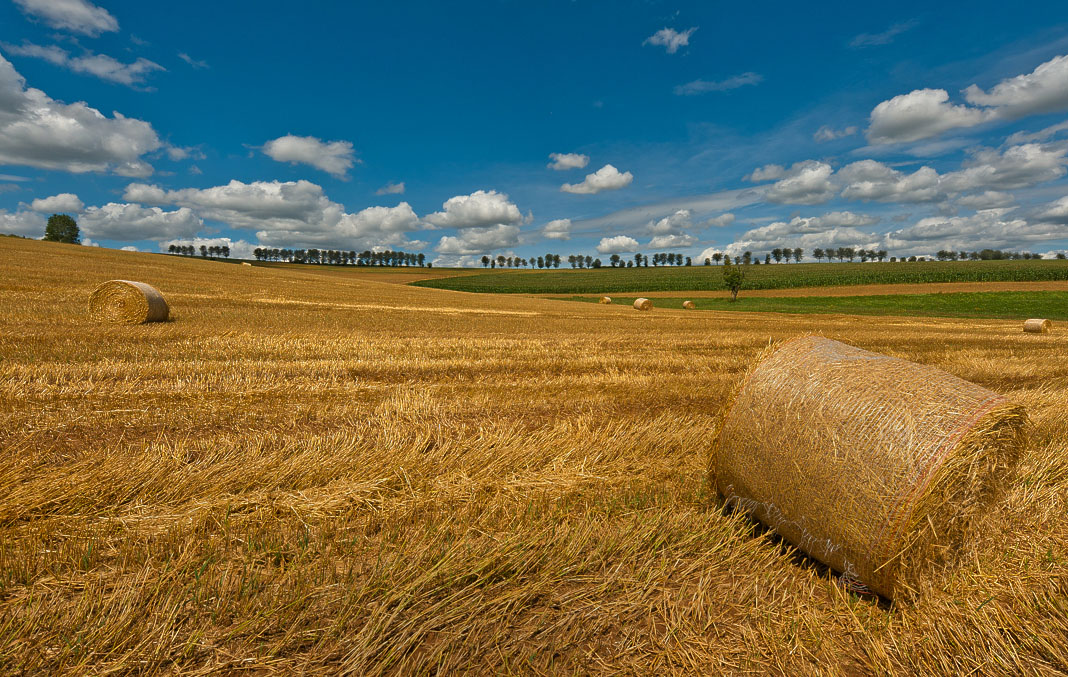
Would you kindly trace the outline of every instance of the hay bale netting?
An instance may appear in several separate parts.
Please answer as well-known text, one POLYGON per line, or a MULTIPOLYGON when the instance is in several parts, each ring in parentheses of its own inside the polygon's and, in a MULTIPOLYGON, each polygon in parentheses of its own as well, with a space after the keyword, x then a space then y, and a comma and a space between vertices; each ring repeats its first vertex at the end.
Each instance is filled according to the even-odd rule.
POLYGON ((122 280, 112 280, 99 285, 90 296, 88 306, 90 317, 99 322, 133 325, 149 322, 167 321, 169 314, 169 307, 163 296, 156 288, 141 282, 122 280))
POLYGON ((633 307, 638 310, 645 311, 651 310, 653 307, 652 301, 646 298, 637 298, 634 302, 633 307))
POLYGON ((685 309, 695 309, 696 307, 694 302, 689 300, 683 302, 682 307, 685 309))
POLYGON ((1049 333, 1052 329, 1052 322, 1047 319, 1029 319, 1024 322, 1023 331, 1029 333, 1049 333))
POLYGON ((610 304, 612 303, 612 299, 610 297, 606 296, 602 296, 599 300, 600 305, 601 304, 610 304))
POLYGON ((750 370, 724 416, 713 459, 716 487, 729 504, 745 508, 795 546, 841 573, 844 581, 870 588, 888 598, 912 590, 929 570, 954 563, 974 522, 988 510, 1010 478, 1021 451, 1026 412, 996 393, 932 367, 874 353, 818 336, 804 336, 772 348, 750 370))

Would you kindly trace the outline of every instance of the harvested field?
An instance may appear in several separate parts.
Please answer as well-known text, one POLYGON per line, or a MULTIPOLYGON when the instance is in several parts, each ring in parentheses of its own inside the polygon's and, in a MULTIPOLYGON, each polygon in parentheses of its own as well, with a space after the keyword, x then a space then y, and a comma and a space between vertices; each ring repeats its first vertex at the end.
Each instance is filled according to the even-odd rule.
POLYGON ((300 269, 258 268, 13 239, 0 245, 0 672, 220 672, 402 674, 441 672, 789 674, 1061 674, 1068 670, 1068 388, 1068 332, 1025 336, 1019 322, 653 310, 640 314, 627 304, 599 305, 416 288, 300 269), (914 604, 891 604, 846 592, 835 576, 747 518, 720 509, 706 476, 717 411, 746 367, 770 341, 815 331, 866 349, 939 367, 1027 406, 1034 424, 1017 477, 955 574, 931 579, 914 604), (103 280, 151 279, 165 290, 178 321, 120 328, 86 321, 85 296, 103 280))

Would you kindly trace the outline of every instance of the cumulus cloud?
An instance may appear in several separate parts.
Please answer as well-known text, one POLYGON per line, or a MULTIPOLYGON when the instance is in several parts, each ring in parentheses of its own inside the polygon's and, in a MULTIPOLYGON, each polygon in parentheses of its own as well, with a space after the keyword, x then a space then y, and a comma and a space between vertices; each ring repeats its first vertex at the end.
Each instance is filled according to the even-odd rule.
POLYGON ((849 126, 840 130, 824 125, 817 130, 813 136, 814 140, 821 143, 847 137, 857 133, 859 127, 853 126, 849 126))
POLYGON ((648 245, 653 248, 681 248, 691 246, 697 242, 696 238, 689 234, 685 233, 681 234, 659 235, 652 238, 648 245))
POLYGON ((670 215, 649 224, 648 229, 650 233, 655 235, 676 234, 683 232, 684 229, 692 227, 691 213, 688 209, 678 210, 670 215))
POLYGON ((375 195, 380 195, 403 194, 405 191, 405 182, 394 183, 390 182, 376 191, 375 195))
POLYGON ((402 202, 395 207, 371 207, 354 214, 347 213, 343 205, 330 200, 319 185, 307 181, 285 182, 274 181, 245 183, 233 179, 229 184, 203 189, 164 190, 157 186, 137 183, 130 184, 124 193, 124 199, 131 202, 161 205, 174 205, 191 208, 202 218, 222 222, 239 229, 255 230, 260 241, 280 246, 341 246, 360 249, 378 246, 413 246, 406 234, 423 227, 408 203, 402 202))
POLYGON ((1041 144, 1024 144, 999 151, 991 149, 979 149, 973 152, 961 170, 944 175, 943 184, 948 192, 963 192, 982 188, 1005 189, 1021 188, 1056 179, 1065 175, 1066 156, 1068 148, 1041 144))
POLYGON ((1005 192, 990 190, 980 193, 961 196, 956 201, 958 205, 966 208, 978 210, 1005 207, 1014 203, 1014 197, 1010 194, 1005 192))
POLYGON ((549 158, 553 161, 546 166, 549 168, 558 171, 586 167, 589 162, 589 156, 583 154, 571 153, 551 153, 549 158))
POLYGON ((873 160, 863 160, 846 166, 838 171, 836 178, 844 187, 841 194, 843 198, 852 200, 917 203, 933 201, 942 198, 942 190, 938 173, 929 167, 922 167, 911 174, 906 174, 873 160))
POLYGON ((794 217, 788 222, 776 222, 747 231, 740 239, 753 242, 772 243, 792 236, 816 233, 821 233, 841 228, 853 228, 873 225, 879 221, 877 217, 846 211, 837 211, 814 217, 794 217))
POLYGON ((673 54, 677 52, 679 48, 688 45, 690 36, 697 30, 697 27, 692 27, 682 32, 678 32, 671 28, 664 27, 643 41, 643 45, 664 46, 668 54, 673 54))
POLYGON ((116 111, 111 119, 82 102, 66 104, 52 99, 40 90, 25 87, 25 81, 7 60, 0 56, 0 164, 22 165, 48 169, 57 169, 75 173, 110 171, 123 176, 140 177, 151 175, 153 169, 141 156, 160 148, 161 143, 150 123, 124 116, 116 111))
POLYGON ((1068 225, 1068 197, 1063 197, 1058 200, 1043 206, 1038 212, 1037 216, 1040 220, 1048 222, 1068 225))
POLYGON ((29 43, 18 46, 4 43, 3 47, 11 54, 41 59, 74 72, 92 75, 104 80, 133 87, 138 87, 144 85, 146 77, 156 71, 167 70, 158 64, 145 58, 139 58, 131 63, 123 63, 110 56, 87 51, 82 56, 72 57, 68 51, 56 46, 45 46, 29 43))
POLYGON ((62 193, 50 197, 34 199, 29 207, 34 211, 46 213, 79 213, 84 207, 84 203, 79 199, 77 195, 70 193, 62 193))
POLYGON ((754 170, 749 174, 743 177, 745 181, 754 182, 760 182, 776 180, 782 178, 787 175, 787 170, 782 166, 774 164, 769 164, 754 170))
POLYGON ((785 176, 770 187, 766 194, 768 200, 779 203, 813 205, 825 202, 833 197, 835 189, 830 180, 833 170, 829 164, 817 161, 806 161, 794 164, 789 171, 785 172, 785 176))
POLYGON ((436 253, 448 255, 476 255, 514 246, 518 244, 519 228, 513 225, 498 224, 494 226, 469 228, 463 230, 455 236, 443 236, 435 248, 436 253))
POLYGON ((879 237, 852 227, 836 227, 823 230, 793 234, 767 230, 755 229, 744 234, 736 241, 725 248, 725 252, 732 256, 741 255, 744 251, 765 252, 776 247, 802 248, 807 256, 814 247, 856 247, 868 249, 879 248, 879 237))
POLYGON ((4 209, 0 209, 0 234, 11 234, 38 238, 43 237, 46 224, 45 216, 32 211, 21 211, 10 212, 4 209))
POLYGON ((504 224, 509 225, 522 223, 523 217, 518 207, 510 201, 507 195, 493 190, 487 191, 479 190, 467 195, 454 196, 443 203, 443 211, 430 214, 425 217, 426 222, 436 227, 461 229, 470 228, 482 228, 504 224))
POLYGON ((287 162, 291 164, 307 164, 339 178, 344 178, 355 162, 353 144, 347 141, 335 141, 325 142, 315 137, 302 137, 289 134, 267 142, 263 147, 264 154, 279 162, 287 162))
POLYGON ((756 85, 763 81, 763 76, 753 72, 747 72, 719 81, 709 81, 698 79, 675 87, 673 92, 677 95, 688 96, 717 91, 727 91, 750 85, 756 85))
POLYGON ((629 171, 621 173, 612 164, 607 164, 600 169, 586 176, 583 182, 576 184, 565 184, 561 186, 561 191, 576 194, 594 194, 604 191, 620 189, 630 184, 633 180, 633 175, 629 171))
POLYGON ((24 14, 42 20, 51 27, 95 37, 104 32, 116 32, 119 28, 118 21, 106 10, 83 0, 14 0, 24 14))
POLYGON ((725 213, 716 217, 710 218, 703 223, 706 225, 716 227, 724 227, 732 225, 736 219, 735 215, 732 213, 725 213))
POLYGON ((569 240, 570 236, 571 220, 566 218, 549 221, 543 228, 541 232, 546 239, 559 240, 569 240))
POLYGON ((909 253, 916 251, 931 251, 937 249, 964 250, 1013 247, 1068 237, 1068 225, 1046 222, 1030 223, 1022 218, 1012 218, 1008 216, 1009 209, 989 209, 979 211, 969 216, 939 216, 922 219, 913 225, 887 234, 886 241, 889 248, 909 253))
POLYGON ((973 84, 964 90, 965 99, 972 106, 951 104, 946 89, 919 89, 880 103, 872 110, 867 136, 872 143, 879 144, 910 142, 938 135, 953 129, 970 127, 989 121, 1015 119, 1029 115, 1053 112, 1068 108, 1068 54, 1054 58, 1036 67, 1034 71, 1003 80, 988 91, 973 84))
POLYGON ((86 209, 79 218, 79 226, 87 235, 97 239, 118 240, 161 240, 194 236, 203 226, 203 222, 190 209, 185 207, 169 212, 165 211, 158 207, 145 207, 139 204, 121 203, 109 203, 99 207, 92 206, 86 209))
POLYGON ((639 247, 638 241, 631 237, 623 235, 618 236, 602 238, 596 248, 597 252, 601 254, 617 254, 638 251, 639 247))

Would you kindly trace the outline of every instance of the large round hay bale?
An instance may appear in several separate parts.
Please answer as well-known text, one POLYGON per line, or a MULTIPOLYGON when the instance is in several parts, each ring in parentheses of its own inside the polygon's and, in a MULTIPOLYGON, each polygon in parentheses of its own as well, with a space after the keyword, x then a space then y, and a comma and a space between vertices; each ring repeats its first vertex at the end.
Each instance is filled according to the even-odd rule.
POLYGON ((646 298, 639 298, 634 301, 633 307, 638 310, 643 311, 647 311, 652 309, 653 305, 652 301, 646 298))
POLYGON ((161 293, 154 287, 141 282, 122 280, 112 280, 102 284, 95 289, 90 296, 88 305, 90 317, 99 322, 133 325, 148 322, 167 321, 169 314, 168 305, 161 293))
POLYGON ((1000 395, 938 369, 860 349, 818 336, 805 336, 775 346, 752 367, 725 412, 713 457, 716 487, 729 503, 747 510, 806 553, 842 573, 843 580, 864 585, 888 598, 910 589, 933 568, 952 564, 972 527, 1000 494, 1020 456, 1026 412, 1000 395))
POLYGON ((612 299, 610 297, 606 296, 602 296, 599 300, 600 305, 601 304, 610 304, 612 303, 612 299))
POLYGON ((696 307, 694 302, 689 300, 687 300, 683 302, 682 307, 685 309, 695 309, 696 307))
POLYGON ((1047 319, 1027 319, 1024 324, 1024 332, 1031 333, 1049 333, 1052 328, 1052 322, 1047 319))

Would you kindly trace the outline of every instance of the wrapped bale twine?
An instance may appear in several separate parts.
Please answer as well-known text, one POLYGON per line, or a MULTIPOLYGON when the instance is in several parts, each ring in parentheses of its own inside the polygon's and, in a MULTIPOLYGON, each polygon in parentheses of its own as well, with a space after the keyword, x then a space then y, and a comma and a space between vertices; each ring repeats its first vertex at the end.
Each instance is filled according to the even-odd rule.
POLYGON ((1031 333, 1049 333, 1052 328, 1052 322, 1047 319, 1027 319, 1024 324, 1024 332, 1031 333))
POLYGON ((684 301, 682 305, 684 309, 695 309, 696 307, 694 302, 689 300, 685 301, 684 301))
POLYGON ((90 317, 98 322, 133 325, 149 322, 167 321, 169 314, 169 307, 161 293, 153 287, 141 282, 122 280, 112 280, 99 285, 90 296, 88 305, 90 317))
POLYGON ((599 301, 600 304, 609 304, 613 303, 611 298, 606 296, 602 296, 599 301))
POLYGON ((646 298, 639 298, 634 301, 633 307, 638 310, 643 311, 647 311, 652 309, 653 305, 652 301, 646 298))
POLYGON ((725 413, 713 457, 716 487, 729 503, 745 509, 803 551, 841 573, 843 581, 888 597, 915 590, 915 584, 930 570, 953 563, 973 524, 1000 495, 1020 456, 1026 412, 996 393, 932 367, 874 353, 818 336, 804 336, 772 348, 751 369, 725 413))

